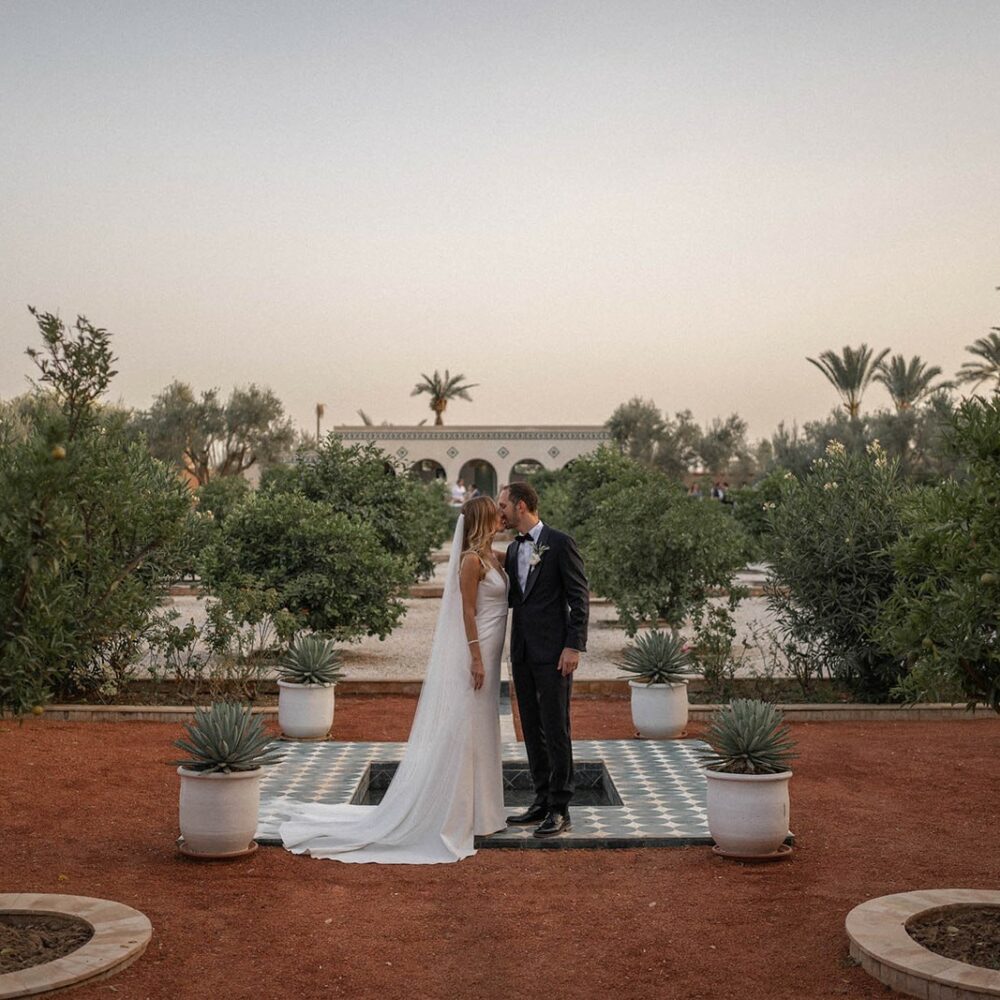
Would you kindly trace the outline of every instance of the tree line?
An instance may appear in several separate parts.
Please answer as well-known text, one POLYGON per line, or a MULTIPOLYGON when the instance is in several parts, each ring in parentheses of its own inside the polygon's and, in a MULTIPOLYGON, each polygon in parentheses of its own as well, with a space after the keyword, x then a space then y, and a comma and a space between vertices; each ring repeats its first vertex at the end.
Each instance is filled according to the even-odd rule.
POLYGON ((908 359, 885 348, 877 353, 867 344, 822 352, 818 357, 805 359, 820 371, 841 398, 841 404, 825 418, 799 425, 780 423, 771 436, 752 443, 747 438, 747 423, 736 413, 699 427, 688 409, 666 416, 653 401, 635 397, 619 406, 606 423, 619 452, 682 480, 695 472, 715 478, 723 477, 743 486, 780 469, 802 475, 832 442, 839 441, 852 453, 862 453, 876 440, 900 466, 904 476, 926 482, 954 471, 953 456, 944 446, 943 436, 957 408, 955 390, 964 387, 1000 390, 1000 327, 995 329, 966 348, 974 359, 963 364, 952 380, 941 380, 942 369, 915 355, 908 359), (863 396, 873 382, 885 386, 893 406, 866 413, 862 412, 863 396))

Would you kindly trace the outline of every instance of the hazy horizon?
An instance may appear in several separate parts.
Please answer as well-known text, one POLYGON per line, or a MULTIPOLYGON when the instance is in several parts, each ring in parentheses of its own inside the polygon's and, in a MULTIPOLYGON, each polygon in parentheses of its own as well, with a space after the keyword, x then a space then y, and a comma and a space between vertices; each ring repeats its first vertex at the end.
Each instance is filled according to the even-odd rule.
MULTIPOLYGON (((477 384, 472 401, 450 403, 445 424, 599 424, 633 395, 652 399, 668 414, 689 408, 700 423, 738 411, 754 438, 828 414, 838 397, 806 357, 860 343, 926 359, 951 376, 968 356, 963 349, 1000 322, 999 82, 994 68, 1000 25, 998 3, 508 3, 109 3, 8 0, 0 6, 0 120, 6 154, 0 162, 0 398, 23 392, 33 368, 23 349, 40 341, 26 304, 109 328, 120 364, 109 398, 141 409, 175 377, 199 389, 257 383, 272 388, 303 430, 315 428, 314 404, 325 403, 324 426, 357 424, 359 407, 377 423, 434 422, 425 396, 409 396, 421 373, 448 368, 477 384)), ((884 388, 871 386, 865 409, 890 405, 884 388)))

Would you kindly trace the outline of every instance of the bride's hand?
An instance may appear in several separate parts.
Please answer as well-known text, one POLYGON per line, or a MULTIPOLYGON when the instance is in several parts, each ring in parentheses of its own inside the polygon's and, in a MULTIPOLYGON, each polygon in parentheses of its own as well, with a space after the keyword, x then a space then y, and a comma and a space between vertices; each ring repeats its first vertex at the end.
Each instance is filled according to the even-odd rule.
POLYGON ((481 660, 474 660, 471 666, 471 672, 474 689, 478 691, 483 687, 485 680, 485 671, 484 666, 481 660))

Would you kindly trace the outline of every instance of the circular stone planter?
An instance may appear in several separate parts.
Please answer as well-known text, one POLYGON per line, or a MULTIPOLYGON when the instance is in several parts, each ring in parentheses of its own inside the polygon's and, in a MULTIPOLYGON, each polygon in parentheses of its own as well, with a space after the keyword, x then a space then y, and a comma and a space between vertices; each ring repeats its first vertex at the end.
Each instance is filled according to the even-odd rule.
POLYGON ((874 978, 898 991, 922 998, 933 997, 940 1000, 981 1000, 985 997, 1000 997, 1000 972, 971 965, 936 954, 917 943, 906 931, 907 923, 922 913, 954 905, 1000 906, 1000 890, 941 889, 916 891, 879 897, 856 906, 846 917, 846 929, 850 942, 850 953, 874 978))
POLYGON ((67 988, 90 980, 104 978, 125 968, 142 955, 151 937, 152 926, 145 914, 119 903, 102 899, 56 894, 0 894, 0 911, 19 914, 53 914, 78 918, 92 926, 94 934, 88 942, 61 958, 15 972, 0 975, 0 999, 33 996, 67 988))

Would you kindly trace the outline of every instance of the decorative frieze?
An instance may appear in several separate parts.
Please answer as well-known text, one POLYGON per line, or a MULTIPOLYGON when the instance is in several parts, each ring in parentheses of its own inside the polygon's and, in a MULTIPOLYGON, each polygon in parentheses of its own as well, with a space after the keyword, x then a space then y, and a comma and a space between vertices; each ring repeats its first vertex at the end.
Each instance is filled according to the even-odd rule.
POLYGON ((345 441, 353 442, 400 441, 484 440, 519 441, 591 441, 598 442, 610 440, 610 433, 605 427, 529 428, 501 427, 489 428, 395 428, 391 427, 363 428, 334 428, 333 433, 345 441))

